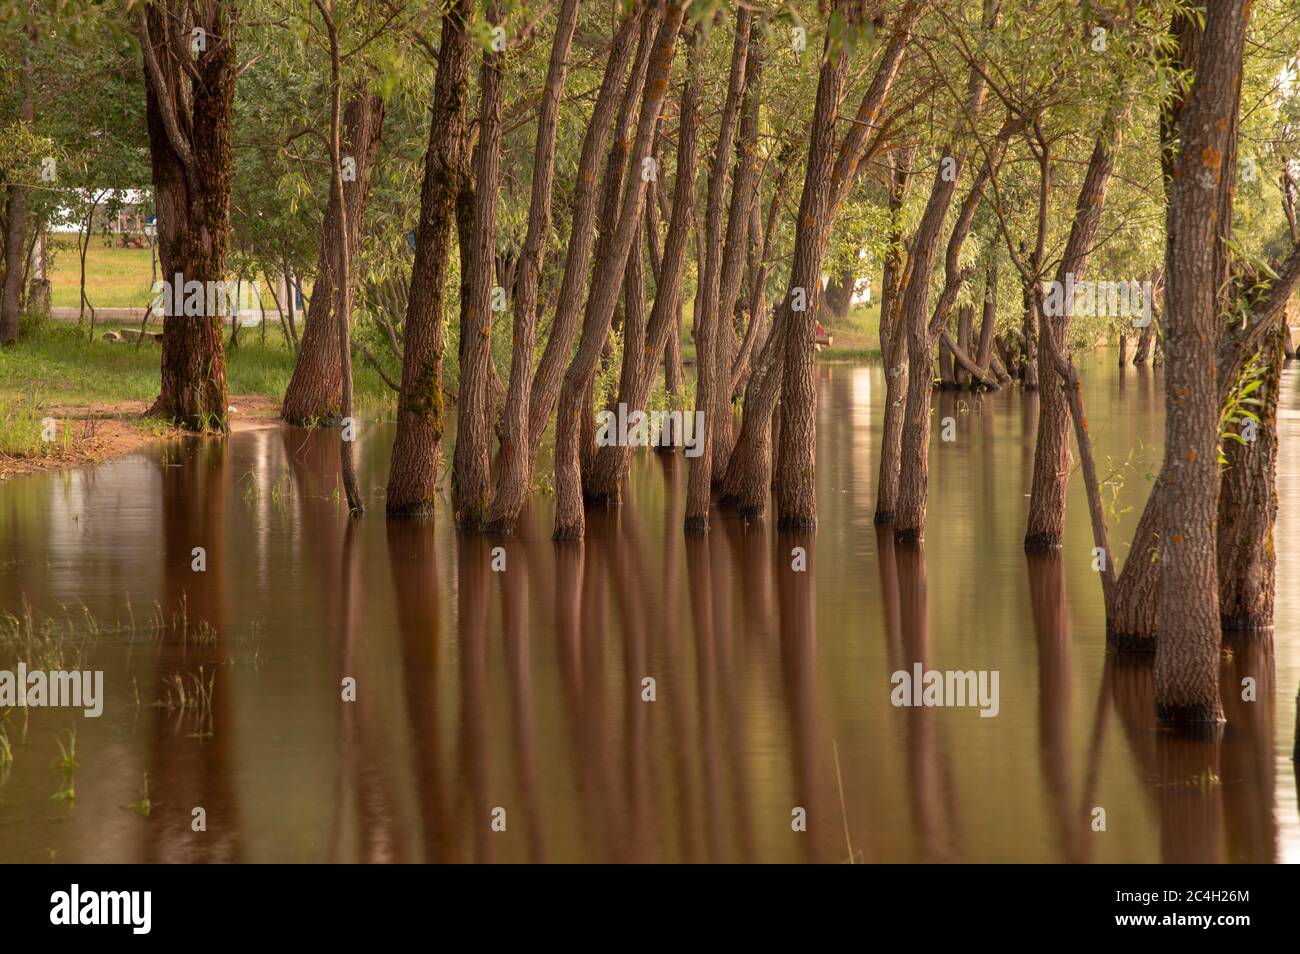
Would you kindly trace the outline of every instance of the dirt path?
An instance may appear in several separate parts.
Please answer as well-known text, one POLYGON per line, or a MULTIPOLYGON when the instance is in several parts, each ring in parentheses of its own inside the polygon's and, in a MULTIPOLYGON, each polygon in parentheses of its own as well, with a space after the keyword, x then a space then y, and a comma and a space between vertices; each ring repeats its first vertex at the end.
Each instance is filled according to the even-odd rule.
MULTIPOLYGON (((125 456, 157 440, 182 436, 183 431, 144 417, 149 402, 137 401, 84 405, 54 405, 49 410, 49 415, 58 421, 58 438, 46 445, 47 451, 34 456, 16 457, 0 453, 0 480, 35 473, 100 463, 125 456)), ((274 399, 258 395, 232 395, 230 399, 231 432, 235 433, 276 426, 280 404, 274 399)))

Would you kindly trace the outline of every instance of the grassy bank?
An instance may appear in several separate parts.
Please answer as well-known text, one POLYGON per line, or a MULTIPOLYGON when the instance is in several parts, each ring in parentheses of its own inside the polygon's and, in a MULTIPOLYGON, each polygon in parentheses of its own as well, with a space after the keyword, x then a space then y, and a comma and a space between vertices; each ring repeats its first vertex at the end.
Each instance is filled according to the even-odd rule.
MULTIPOLYGON (((47 442, 42 440, 41 421, 47 417, 62 419, 116 418, 157 433, 158 423, 138 421, 139 412, 157 396, 159 387, 159 345, 151 341, 141 345, 105 342, 99 329, 93 342, 84 327, 47 321, 29 329, 17 346, 0 350, 0 454, 21 458, 43 453, 47 442)), ((276 327, 268 326, 264 345, 256 328, 243 329, 239 346, 227 353, 228 392, 237 408, 241 397, 257 398, 259 407, 280 402, 293 370, 294 358, 276 327)), ((364 361, 354 364, 356 403, 359 414, 369 418, 391 418, 396 396, 364 361)), ((115 330, 116 325, 105 325, 101 331, 115 330)), ((75 443, 76 436, 69 431, 67 440, 75 443)))

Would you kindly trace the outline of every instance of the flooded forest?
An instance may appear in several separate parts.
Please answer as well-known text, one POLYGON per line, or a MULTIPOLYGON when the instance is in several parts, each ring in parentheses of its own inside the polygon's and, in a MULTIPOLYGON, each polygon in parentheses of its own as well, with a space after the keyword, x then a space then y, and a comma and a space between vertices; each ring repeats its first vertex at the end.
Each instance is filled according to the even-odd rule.
POLYGON ((1286 0, 155 0, 0 0, 0 862, 1274 863, 1300 861, 1300 536, 1300 375, 1293 324, 1300 324, 1300 9, 1286 0))

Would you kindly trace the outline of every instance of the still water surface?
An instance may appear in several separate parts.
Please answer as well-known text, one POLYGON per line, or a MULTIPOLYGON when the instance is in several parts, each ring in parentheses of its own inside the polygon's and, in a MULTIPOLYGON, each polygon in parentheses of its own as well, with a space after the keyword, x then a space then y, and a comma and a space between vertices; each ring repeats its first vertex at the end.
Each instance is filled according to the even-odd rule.
MULTIPOLYGON (((1234 645, 1221 675, 1228 723, 1218 743, 1180 741, 1156 730, 1150 661, 1109 658, 1081 481, 1074 475, 1064 553, 1028 560, 1021 550, 1036 417, 1022 393, 936 398, 937 415, 957 418, 957 441, 934 444, 925 551, 896 550, 872 523, 884 382, 879 365, 819 367, 818 533, 792 536, 717 515, 707 538, 684 537, 685 462, 641 452, 622 511, 588 514, 586 544, 552 544, 550 498, 539 495, 514 539, 458 536, 445 516, 430 524, 386 523, 381 514, 391 430, 376 424, 363 431, 358 460, 372 510, 350 522, 336 498, 337 433, 276 428, 234 435, 228 442, 175 441, 105 466, 0 483, 0 610, 76 637, 85 667, 106 671, 104 716, 44 709, 4 717, 16 760, 0 777, 0 861, 847 861, 1300 861, 1294 746, 1299 659, 1300 392, 1289 369, 1281 410, 1276 638, 1234 645), (998 670, 1000 711, 894 708, 889 676, 920 661, 927 669, 998 670), (159 707, 177 674, 190 685, 199 672, 213 685, 210 711, 159 707), (57 742, 76 729, 75 799, 51 797, 66 788, 57 742), (793 546, 808 548, 807 572, 790 569, 793 546), (1244 677, 1257 680, 1258 702, 1240 700, 1244 677), (505 546, 506 572, 491 571, 494 545, 505 546), (340 700, 344 677, 356 679, 356 702, 340 700), (193 547, 206 548, 206 572, 192 571, 193 547), (193 808, 205 808, 207 832, 192 832, 193 808), (791 831, 794 808, 806 809, 807 832, 791 831), (505 808, 506 832, 491 830, 495 808, 505 808), (655 702, 642 701, 645 677, 655 679, 655 702), (1105 809, 1106 831, 1093 831, 1094 809, 1105 809)), ((1121 558, 1160 459, 1162 389, 1158 372, 1115 369, 1109 356, 1086 365, 1086 401, 1100 459, 1124 475, 1112 537, 1121 558)))

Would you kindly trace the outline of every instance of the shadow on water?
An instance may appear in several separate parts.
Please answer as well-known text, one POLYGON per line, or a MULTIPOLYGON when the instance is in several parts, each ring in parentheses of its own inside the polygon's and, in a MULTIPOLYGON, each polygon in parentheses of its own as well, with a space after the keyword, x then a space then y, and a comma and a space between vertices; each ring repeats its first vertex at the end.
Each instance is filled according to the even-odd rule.
MULTIPOLYGON (((1190 861, 1275 862, 1300 857, 1293 750, 1300 657, 1293 640, 1300 559, 1285 531, 1300 515, 1300 401, 1290 389, 1283 402, 1277 636, 1228 644, 1221 679, 1228 723, 1215 738, 1187 740, 1156 729, 1150 659, 1108 656, 1081 487, 1072 480, 1064 551, 1026 559, 1021 547, 1035 423, 1032 402, 1013 392, 977 397, 940 394, 935 413, 955 420, 955 441, 934 443, 926 544, 902 548, 872 522, 883 383, 877 366, 839 367, 820 372, 817 534, 786 534, 715 511, 708 536, 681 533, 688 462, 677 454, 637 454, 624 508, 590 512, 584 542, 551 542, 551 498, 538 494, 514 537, 463 536, 444 520, 387 523, 379 515, 391 432, 374 424, 357 448, 363 491, 377 504, 363 520, 349 520, 338 496, 338 433, 283 428, 240 434, 223 443, 177 442, 97 468, 0 484, 0 608, 78 639, 88 666, 106 671, 104 717, 47 709, 5 719, 16 761, 0 778, 0 860, 138 861, 1190 861), (892 676, 921 670, 998 672, 999 714, 982 719, 977 708, 892 705, 892 676), (53 801, 55 738, 77 729, 76 803, 53 801), (176 681, 192 688, 201 670, 212 688, 202 705, 175 705, 176 681), (127 811, 148 776, 149 812, 127 811), (205 809, 206 831, 194 831, 194 808, 205 809), (192 569, 194 547, 204 547, 206 568, 192 569)), ((1100 455, 1122 479, 1116 495, 1116 540, 1127 540, 1159 459, 1161 395, 1157 371, 1119 373, 1104 356, 1088 367, 1086 396, 1100 455)), ((21 648, 0 642, 0 668, 12 664, 21 648)))

